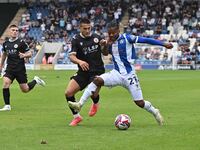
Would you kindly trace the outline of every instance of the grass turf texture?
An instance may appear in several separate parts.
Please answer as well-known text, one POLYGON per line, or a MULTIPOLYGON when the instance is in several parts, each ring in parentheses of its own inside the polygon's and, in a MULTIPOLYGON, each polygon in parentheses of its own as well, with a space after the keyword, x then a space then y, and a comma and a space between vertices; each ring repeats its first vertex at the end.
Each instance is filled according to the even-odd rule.
MULTIPOLYGON (((154 106, 159 108, 165 119, 165 126, 158 126, 152 115, 141 109, 132 103, 131 97, 127 91, 121 87, 110 89, 103 87, 101 93, 101 102, 100 109, 95 117, 88 117, 88 111, 91 103, 91 99, 83 108, 81 114, 85 119, 78 127, 69 127, 68 125, 72 118, 70 111, 66 106, 64 91, 69 80, 69 77, 76 73, 73 71, 28 71, 29 82, 36 74, 45 80, 47 84, 45 88, 41 87, 35 87, 34 91, 26 94, 20 92, 18 85, 15 81, 10 89, 12 110, 11 112, 0 112, 0 149, 3 150, 89 150, 116 150, 116 149, 139 150, 199 150, 200 132, 200 100, 199 96, 200 88, 200 71, 141 71, 138 74, 143 91, 144 98, 150 100, 154 106), (124 113, 129 115, 133 121, 130 128, 125 131, 119 131, 114 126, 114 119, 119 113, 124 113)), ((3 106, 2 95, 0 105, 3 106)), ((81 96, 81 92, 76 97, 78 98, 81 96)))

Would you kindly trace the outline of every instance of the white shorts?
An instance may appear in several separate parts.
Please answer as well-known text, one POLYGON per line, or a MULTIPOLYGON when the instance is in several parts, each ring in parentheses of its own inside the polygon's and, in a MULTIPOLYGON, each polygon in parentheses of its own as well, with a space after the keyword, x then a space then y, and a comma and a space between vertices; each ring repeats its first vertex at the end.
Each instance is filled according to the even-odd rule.
POLYGON ((134 101, 141 100, 143 100, 142 90, 141 89, 139 81, 136 74, 135 73, 131 73, 124 75, 122 75, 117 71, 113 69, 112 71, 105 73, 99 76, 104 80, 104 86, 110 87, 121 86, 127 89, 131 94, 134 101))

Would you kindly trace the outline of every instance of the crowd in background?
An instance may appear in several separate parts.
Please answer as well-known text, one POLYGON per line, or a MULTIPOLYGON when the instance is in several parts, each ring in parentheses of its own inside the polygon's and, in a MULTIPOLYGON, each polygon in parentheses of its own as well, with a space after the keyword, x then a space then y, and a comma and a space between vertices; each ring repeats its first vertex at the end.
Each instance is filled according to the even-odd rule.
POLYGON ((63 50, 60 56, 58 63, 71 63, 67 59, 67 54, 71 40, 74 35, 79 32, 79 22, 81 18, 90 18, 91 22, 94 32, 102 36, 106 36, 106 23, 114 19, 120 22, 123 15, 124 5, 123 1, 91 0, 70 0, 67 2, 60 2, 55 0, 50 2, 44 2, 42 3, 39 1, 33 3, 29 2, 25 3, 24 4, 27 10, 23 15, 22 13, 22 18, 20 24, 21 33, 21 37, 27 39, 31 46, 35 46, 35 43, 46 41, 51 42, 63 42, 63 50), (63 61, 60 59, 63 58, 63 61))
MULTIPOLYGON (((190 64, 192 60, 197 62, 195 63, 199 63, 200 59, 200 3, 199 1, 169 0, 138 0, 140 1, 133 0, 129 6, 129 24, 127 28, 126 26, 126 31, 133 34, 137 35, 141 35, 145 36, 152 37, 163 40, 167 40, 171 42, 177 42, 179 46, 178 49, 177 59, 179 64, 190 64)), ((165 60, 167 58, 168 60, 172 59, 169 57, 172 56, 170 52, 162 53, 155 49, 153 51, 146 49, 138 52, 142 57, 140 58, 147 60, 157 60, 159 55, 161 56, 161 60, 165 60)))
MULTIPOLYGON (((60 53, 57 63, 62 64, 66 64, 71 63, 68 58, 68 52, 71 47, 70 43, 73 35, 79 32, 79 27, 78 27, 80 19, 85 17, 91 20, 93 31, 103 37, 107 36, 106 27, 107 23, 114 19, 120 23, 125 11, 128 11, 129 19, 128 26, 124 26, 125 32, 137 35, 156 38, 156 39, 165 40, 172 42, 177 42, 179 46, 178 47, 177 59, 179 64, 190 64, 191 60, 195 60, 198 64, 200 60, 200 1, 170 0, 70 0, 66 2, 59 2, 58 0, 54 0, 50 2, 41 2, 38 0, 35 2, 29 2, 29 0, 25 0, 22 6, 28 9, 22 14, 22 18, 19 24, 20 28, 20 36, 26 39, 26 41, 34 51, 33 57, 34 58, 37 53, 41 48, 42 42, 46 41, 51 42, 63 42, 63 49, 60 53)), ((172 58, 172 51, 157 47, 155 48, 145 46, 144 48, 136 47, 136 51, 138 55, 138 63, 161 63, 159 62, 170 63, 172 58)), ((31 59, 28 63, 33 63, 33 59, 31 59)))

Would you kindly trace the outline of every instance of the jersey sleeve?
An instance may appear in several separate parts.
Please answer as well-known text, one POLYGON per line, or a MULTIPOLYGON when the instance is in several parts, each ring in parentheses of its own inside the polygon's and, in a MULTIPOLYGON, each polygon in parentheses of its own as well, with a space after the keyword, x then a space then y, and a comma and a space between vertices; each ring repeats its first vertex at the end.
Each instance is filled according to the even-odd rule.
POLYGON ((153 45, 156 45, 163 46, 164 44, 162 41, 153 39, 153 38, 139 37, 138 36, 138 41, 136 42, 141 43, 145 43, 153 45))
POLYGON ((71 47, 71 51, 70 49, 69 54, 76 54, 78 50, 78 46, 77 48, 78 45, 76 37, 73 37, 71 44, 72 46, 71 47))
POLYGON ((105 38, 103 36, 99 36, 99 41, 100 41, 105 38))
POLYGON ((132 43, 137 43, 138 37, 138 36, 133 35, 129 34, 125 34, 125 36, 129 43, 134 44, 132 43))
POLYGON ((25 41, 21 40, 21 45, 20 50, 24 52, 26 52, 30 50, 29 46, 28 45, 25 41))

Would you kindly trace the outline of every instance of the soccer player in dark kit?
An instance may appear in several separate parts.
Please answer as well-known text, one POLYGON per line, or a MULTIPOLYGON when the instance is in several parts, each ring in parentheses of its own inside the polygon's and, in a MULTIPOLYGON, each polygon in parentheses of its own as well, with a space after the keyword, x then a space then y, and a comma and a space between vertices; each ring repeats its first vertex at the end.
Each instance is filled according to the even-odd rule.
POLYGON ((43 80, 36 76, 34 78, 31 82, 27 83, 27 77, 25 65, 25 59, 31 57, 32 54, 27 43, 18 37, 19 31, 18 26, 14 25, 10 25, 12 26, 9 26, 10 37, 3 43, 3 48, 2 50, 3 52, 0 67, 0 71, 2 71, 6 59, 7 59, 7 63, 5 73, 3 76, 3 96, 5 105, 0 111, 9 111, 11 110, 10 99, 10 91, 9 89, 11 84, 13 83, 14 79, 16 79, 19 84, 20 88, 22 92, 26 93, 33 89, 36 84, 38 84, 43 86, 46 84, 43 80))
MULTIPOLYGON (((78 65, 78 69, 77 73, 73 76, 72 76, 70 81, 66 89, 65 94, 67 101, 75 102, 75 95, 78 91, 82 90, 93 80, 95 76, 100 75, 105 72, 104 66, 101 55, 107 55, 109 54, 105 51, 106 47, 104 46, 106 41, 103 39, 98 35, 94 33, 91 33, 91 25, 90 20, 86 19, 82 19, 80 22, 80 33, 74 36, 72 42, 72 48, 70 52, 69 53, 70 60, 74 63, 78 65)), ((100 89, 96 89, 98 90, 90 97, 93 101, 93 103, 91 107, 89 112, 89 116, 94 116, 96 113, 99 105, 98 103, 99 99, 99 95, 98 93, 100 89)), ((82 121, 82 118, 78 112, 77 112, 72 108, 70 108, 72 112, 74 118, 69 125, 74 126, 78 125, 78 123, 82 121)))

